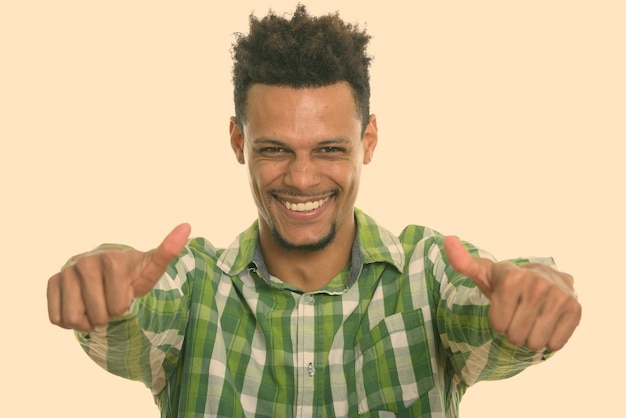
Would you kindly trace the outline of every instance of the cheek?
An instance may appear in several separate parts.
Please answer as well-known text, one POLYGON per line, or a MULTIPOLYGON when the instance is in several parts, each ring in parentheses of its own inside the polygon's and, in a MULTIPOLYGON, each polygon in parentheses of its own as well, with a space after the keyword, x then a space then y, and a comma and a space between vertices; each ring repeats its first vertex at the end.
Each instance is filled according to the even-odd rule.
POLYGON ((344 188, 351 188, 358 184, 360 173, 360 166, 350 161, 343 164, 335 164, 324 168, 323 173, 324 171, 325 175, 332 179, 339 184, 344 188))
POLYGON ((250 183, 255 193, 262 193, 267 189, 276 185, 278 180, 282 178, 280 167, 276 164, 266 164, 255 162, 249 162, 249 175, 250 183))
POLYGON ((261 178, 258 171, 255 166, 255 164, 248 160, 248 176, 249 184, 255 198, 256 199, 259 193, 261 182, 261 178))

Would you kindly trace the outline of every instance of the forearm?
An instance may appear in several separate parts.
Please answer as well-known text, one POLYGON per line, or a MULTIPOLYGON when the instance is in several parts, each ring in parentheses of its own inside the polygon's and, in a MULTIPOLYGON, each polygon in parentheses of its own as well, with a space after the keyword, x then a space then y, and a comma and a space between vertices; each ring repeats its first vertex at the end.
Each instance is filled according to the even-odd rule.
MULTIPOLYGON (((488 316, 489 304, 484 305, 465 305, 453 304, 446 306, 441 306, 437 313, 438 326, 445 331, 441 333, 442 341, 447 357, 457 376, 461 378, 465 384, 471 385, 483 380, 496 380, 512 377, 532 365, 540 362, 547 357, 543 352, 535 352, 523 346, 517 346, 509 342, 503 334, 496 333, 490 326, 488 316)), ((483 295, 477 295, 478 299, 483 295)))
POLYGON ((106 325, 98 327, 92 332, 88 334, 76 332, 76 336, 81 346, 91 359, 106 370, 121 377, 142 382, 148 387, 153 388, 153 370, 151 365, 150 356, 152 346, 144 334, 138 323, 136 314, 132 313, 123 318, 115 319, 106 325))
MULTIPOLYGON (((98 327, 90 334, 76 333, 79 342, 89 357, 106 370, 116 375, 129 379, 142 382, 156 394, 162 390, 168 377, 174 369, 183 343, 183 334, 186 322, 186 305, 178 289, 160 290, 158 286, 147 295, 134 301, 129 313, 122 317, 116 318, 104 326, 98 327)), ((168 281, 167 276, 161 280, 168 281)))

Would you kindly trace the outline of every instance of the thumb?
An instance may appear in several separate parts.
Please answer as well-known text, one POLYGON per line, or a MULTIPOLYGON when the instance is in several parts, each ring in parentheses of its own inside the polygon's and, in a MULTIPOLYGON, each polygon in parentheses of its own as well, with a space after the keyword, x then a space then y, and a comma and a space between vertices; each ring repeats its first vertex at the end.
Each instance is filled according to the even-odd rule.
POLYGON ((165 272, 170 262, 181 253, 188 240, 191 231, 191 227, 188 223, 183 223, 174 228, 164 239, 158 247, 146 253, 143 267, 139 274, 138 278, 132 283, 134 297, 142 296, 149 292, 154 285, 165 272))
POLYGON ((471 279, 488 298, 491 298, 492 290, 489 279, 491 269, 493 262, 490 260, 472 256, 458 238, 451 236, 444 237, 444 248, 449 261, 455 271, 471 279))

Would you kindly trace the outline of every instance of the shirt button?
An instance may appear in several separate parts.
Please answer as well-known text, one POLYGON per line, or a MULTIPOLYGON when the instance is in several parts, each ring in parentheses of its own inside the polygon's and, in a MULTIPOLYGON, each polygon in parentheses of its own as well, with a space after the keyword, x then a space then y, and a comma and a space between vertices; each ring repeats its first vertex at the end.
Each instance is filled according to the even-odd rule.
POLYGON ((307 370, 308 375, 309 377, 313 377, 315 374, 315 369, 312 363, 308 363, 307 370))
POLYGON ((305 295, 305 300, 304 300, 307 305, 313 305, 314 303, 314 297, 311 295, 305 295))

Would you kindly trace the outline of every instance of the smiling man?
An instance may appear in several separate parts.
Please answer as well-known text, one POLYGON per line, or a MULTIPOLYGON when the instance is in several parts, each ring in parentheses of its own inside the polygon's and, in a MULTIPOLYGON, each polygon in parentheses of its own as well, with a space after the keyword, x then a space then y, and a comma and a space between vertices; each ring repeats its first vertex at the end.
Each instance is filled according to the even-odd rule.
POLYGON ((204 238, 189 239, 190 225, 178 225, 155 250, 144 252, 111 244, 72 258, 47 284, 50 322, 73 330, 88 355, 111 373, 143 382, 152 391, 164 417, 287 417, 291 416, 340 417, 457 417, 460 399, 468 387, 481 380, 511 377, 562 348, 574 331, 582 314, 569 275, 555 270, 550 259, 519 259, 500 262, 471 245, 422 226, 409 225, 396 237, 355 206, 361 168, 372 160, 378 137, 376 117, 369 112, 369 58, 366 53, 369 35, 335 15, 311 17, 301 5, 290 19, 270 13, 261 20, 251 17, 249 35, 240 36, 234 46, 235 116, 230 119, 230 140, 237 162, 248 165, 250 184, 259 218, 227 248, 217 249, 204 238))

